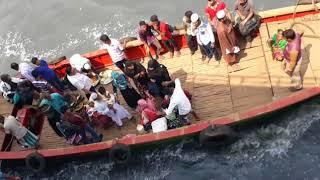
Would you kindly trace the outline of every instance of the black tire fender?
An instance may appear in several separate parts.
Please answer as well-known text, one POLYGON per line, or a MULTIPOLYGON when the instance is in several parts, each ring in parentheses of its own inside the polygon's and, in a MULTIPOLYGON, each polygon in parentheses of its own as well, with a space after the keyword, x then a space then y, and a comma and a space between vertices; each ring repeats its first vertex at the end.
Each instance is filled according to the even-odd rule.
POLYGON ((41 154, 37 152, 35 152, 30 154, 26 157, 25 161, 26 167, 33 171, 33 172, 37 173, 41 172, 45 170, 47 165, 46 159, 41 154))
POLYGON ((113 145, 109 152, 109 156, 111 160, 112 160, 117 164, 127 164, 131 158, 131 151, 129 146, 127 145, 118 143, 113 145))
POLYGON ((237 136, 235 132, 231 127, 227 126, 211 126, 207 128, 200 132, 199 137, 199 142, 201 146, 205 145, 209 145, 220 146, 232 143, 236 138, 237 136))

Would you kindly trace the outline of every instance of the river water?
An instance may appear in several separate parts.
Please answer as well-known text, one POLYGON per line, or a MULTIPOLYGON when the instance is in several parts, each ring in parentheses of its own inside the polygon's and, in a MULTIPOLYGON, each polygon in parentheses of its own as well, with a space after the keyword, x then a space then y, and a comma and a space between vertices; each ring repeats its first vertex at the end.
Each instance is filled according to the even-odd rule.
MULTIPOLYGON (((88 161, 75 161, 55 168, 43 174, 35 175, 24 169, 13 169, 10 174, 20 175, 28 179, 125 179, 134 180, 183 179, 187 180, 202 179, 303 179, 319 180, 320 175, 320 165, 319 161, 320 149, 318 142, 320 135, 318 131, 320 127, 319 121, 320 115, 318 111, 320 106, 317 99, 303 104, 287 112, 272 117, 273 123, 244 130, 240 135, 240 140, 230 146, 217 149, 198 148, 193 140, 186 140, 176 144, 171 144, 135 153, 132 163, 125 167, 116 166, 106 158, 95 159, 88 161)), ((157 14, 162 19, 172 24, 178 24, 186 10, 192 10, 203 15, 203 11, 206 1, 186 0, 163 0, 157 1, 137 0, 133 1, 125 0, 47 0, 43 1, 37 0, 1 0, 0 5, 0 71, 12 73, 8 68, 10 62, 28 61, 34 55, 50 59, 63 55, 69 56, 75 53, 84 53, 97 49, 100 45, 98 40, 100 33, 106 33, 115 38, 126 36, 134 36, 139 20, 148 19, 151 14, 157 14)), ((277 0, 259 1, 255 0, 257 10, 276 8, 291 5, 296 2, 285 0, 277 0)), ((232 9, 232 1, 228 0, 228 6, 232 9)))

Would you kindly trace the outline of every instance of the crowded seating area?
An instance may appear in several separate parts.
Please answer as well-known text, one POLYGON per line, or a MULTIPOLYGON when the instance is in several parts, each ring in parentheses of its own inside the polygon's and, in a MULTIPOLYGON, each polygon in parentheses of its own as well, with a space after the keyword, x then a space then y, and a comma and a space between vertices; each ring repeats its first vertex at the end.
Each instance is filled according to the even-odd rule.
MULTIPOLYGON (((77 145, 101 142, 104 138, 101 130, 108 131, 113 128, 122 131, 123 126, 127 123, 135 123, 137 135, 154 132, 159 132, 190 125, 193 120, 200 120, 192 104, 192 94, 183 88, 182 81, 178 78, 173 79, 169 73, 167 67, 160 62, 165 58, 163 54, 166 50, 169 54, 168 59, 181 56, 181 48, 175 40, 173 35, 176 27, 168 24, 157 15, 152 15, 149 22, 139 21, 137 37, 143 44, 148 56, 145 64, 135 60, 127 59, 125 52, 127 40, 120 42, 104 33, 99 38, 102 43, 101 49, 108 52, 112 60, 114 67, 101 72, 109 74, 108 83, 101 83, 98 76, 100 72, 95 71, 89 59, 77 54, 71 56, 64 77, 59 77, 57 73, 51 69, 45 59, 38 57, 34 57, 25 62, 11 64, 11 68, 19 73, 16 77, 5 74, 1 75, 0 89, 4 99, 13 104, 13 109, 10 116, 0 118, 5 133, 13 135, 24 148, 38 148, 39 134, 23 126, 16 117, 18 111, 24 108, 31 108, 44 115, 50 126, 57 136, 64 138, 69 145, 77 145), (154 48, 155 58, 150 50, 154 48)), ((236 0, 234 11, 238 14, 238 18, 235 22, 225 3, 220 0, 209 0, 204 12, 208 19, 201 19, 202 14, 186 11, 183 17, 183 27, 185 31, 188 46, 192 55, 200 51, 203 65, 212 63, 219 67, 221 57, 225 60, 230 72, 240 71, 239 58, 240 48, 238 44, 240 39, 245 39, 249 44, 257 34, 260 24, 260 17, 255 13, 252 0, 236 0)), ((297 77, 299 70, 297 64, 301 55, 295 57, 290 54, 302 50, 294 43, 299 43, 293 30, 287 31, 279 30, 272 39, 268 41, 274 52, 275 59, 285 62, 285 70, 291 78, 295 77, 294 86, 296 90, 302 89, 301 78, 297 77), (285 49, 289 43, 290 49, 285 49)), ((297 32, 297 38, 301 37, 297 32)))

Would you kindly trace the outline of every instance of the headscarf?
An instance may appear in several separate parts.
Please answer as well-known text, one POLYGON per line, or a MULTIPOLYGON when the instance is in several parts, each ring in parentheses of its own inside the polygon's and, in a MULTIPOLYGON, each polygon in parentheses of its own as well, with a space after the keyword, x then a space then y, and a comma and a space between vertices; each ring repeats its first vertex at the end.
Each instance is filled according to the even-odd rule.
POLYGON ((138 102, 138 106, 137 109, 140 113, 141 112, 145 109, 148 108, 148 104, 146 100, 142 99, 141 98, 138 102))
POLYGON ((97 100, 98 96, 98 94, 96 93, 92 93, 90 96, 89 101, 93 102, 93 101, 97 100))
POLYGON ((148 74, 150 78, 150 79, 154 79, 158 85, 159 84, 162 82, 162 74, 161 67, 157 60, 153 59, 151 59, 148 63, 148 74), (149 68, 154 68, 151 70, 149 70, 149 68))

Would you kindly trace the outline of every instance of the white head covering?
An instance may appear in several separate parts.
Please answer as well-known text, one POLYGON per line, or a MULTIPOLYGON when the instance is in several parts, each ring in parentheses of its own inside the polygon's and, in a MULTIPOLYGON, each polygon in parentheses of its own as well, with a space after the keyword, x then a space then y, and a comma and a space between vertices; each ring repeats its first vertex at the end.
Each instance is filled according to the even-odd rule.
POLYGON ((84 69, 86 70, 90 70, 91 68, 90 64, 86 63, 85 65, 84 63, 84 69))
POLYGON ((92 93, 90 96, 89 101, 93 101, 92 102, 96 100, 98 96, 97 93, 92 93))
POLYGON ((191 18, 191 22, 194 23, 198 21, 199 19, 199 15, 197 13, 193 13, 195 14, 192 14, 191 18))
POLYGON ((223 10, 221 10, 217 12, 217 19, 223 19, 226 15, 225 11, 223 10))

